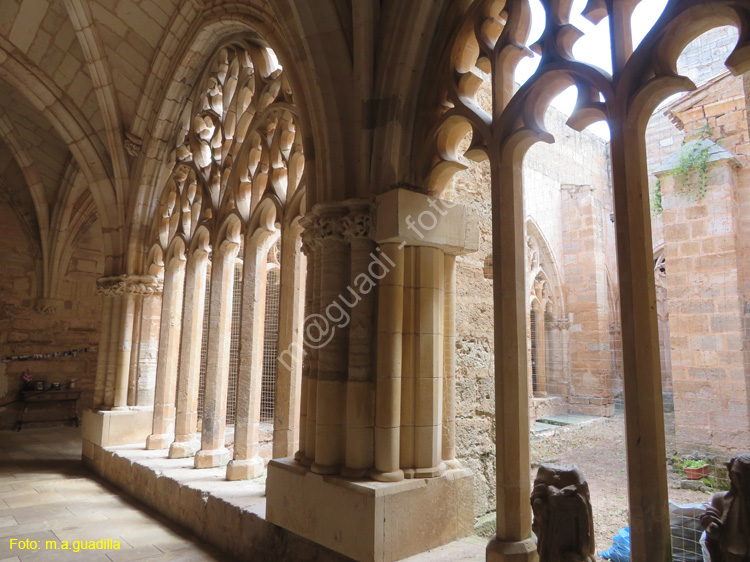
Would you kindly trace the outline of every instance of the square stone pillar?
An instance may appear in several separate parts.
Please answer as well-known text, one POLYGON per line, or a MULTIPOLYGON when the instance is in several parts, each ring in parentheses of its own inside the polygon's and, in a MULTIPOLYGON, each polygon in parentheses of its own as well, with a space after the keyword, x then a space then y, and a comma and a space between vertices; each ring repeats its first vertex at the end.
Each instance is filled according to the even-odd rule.
MULTIPOLYGON (((376 198, 374 218, 374 249, 368 254, 358 246, 352 248, 351 287, 338 287, 353 304, 350 310, 353 334, 334 366, 330 352, 335 350, 322 345, 318 354, 304 358, 320 374, 340 364, 345 371, 336 375, 348 382, 347 392, 334 405, 347 413, 345 439, 338 438, 347 465, 323 475, 314 464, 311 471, 303 456, 273 460, 268 464, 266 520, 361 562, 393 562, 469 535, 473 528, 473 475, 455 462, 454 427, 444 428, 444 423, 455 424, 453 378, 444 368, 445 342, 455 345, 454 331, 445 326, 446 294, 454 295, 453 274, 446 275, 446 259, 452 269, 452 256, 477 250, 479 233, 476 218, 465 206, 397 188, 376 198), (361 368, 369 354, 361 334, 376 333, 376 373, 367 373, 361 368), (358 290, 366 296, 377 287, 377 320, 372 313, 366 330, 358 290), (370 428, 374 401, 374 433, 370 428)), ((309 408, 301 414, 307 418, 306 450, 310 451, 311 430, 317 428, 316 461, 320 451, 321 424, 333 414, 328 403, 318 398, 314 419, 309 408)), ((330 253, 328 246, 315 244, 326 237, 306 228, 311 247, 322 247, 323 253, 330 253)), ((333 280, 323 283, 314 277, 312 281, 326 291, 325 305, 332 301, 333 280)), ((306 379, 308 399, 322 381, 311 376, 306 379)), ((313 299, 311 313, 323 315, 327 310, 313 299)), ((329 277, 336 264, 332 260, 326 270, 329 277)), ((334 232, 330 225, 323 224, 324 232, 334 232)), ((354 222, 364 225, 366 221, 358 217, 354 222)), ((451 319, 452 301, 447 306, 451 319)), ((359 236, 349 242, 359 244, 359 236)))

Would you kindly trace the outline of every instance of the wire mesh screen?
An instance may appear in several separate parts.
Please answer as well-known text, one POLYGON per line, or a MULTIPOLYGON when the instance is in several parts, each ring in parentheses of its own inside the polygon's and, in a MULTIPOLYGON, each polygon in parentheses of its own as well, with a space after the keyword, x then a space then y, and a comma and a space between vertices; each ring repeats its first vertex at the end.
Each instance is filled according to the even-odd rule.
POLYGON ((280 282, 278 268, 273 268, 267 273, 266 302, 264 333, 264 346, 261 404, 261 421, 271 422, 274 414, 274 407, 278 341, 280 282))
POLYGON ((204 311, 202 327, 201 348, 201 354, 199 376, 198 411, 198 419, 201 420, 203 416, 203 408, 205 392, 205 384, 207 360, 208 339, 210 308, 211 269, 211 264, 209 261, 206 275, 205 288, 204 311))
POLYGON ((230 425, 235 423, 237 390, 237 386, 239 374, 239 358, 240 336, 241 309, 242 291, 242 267, 239 263, 235 268, 232 307, 229 365, 227 404, 226 423, 230 425))
POLYGON ((569 395, 569 383, 567 379, 567 357, 564 336, 569 323, 564 319, 556 319, 550 310, 545 316, 545 342, 546 364, 546 391, 549 395, 556 396, 565 396, 569 395))

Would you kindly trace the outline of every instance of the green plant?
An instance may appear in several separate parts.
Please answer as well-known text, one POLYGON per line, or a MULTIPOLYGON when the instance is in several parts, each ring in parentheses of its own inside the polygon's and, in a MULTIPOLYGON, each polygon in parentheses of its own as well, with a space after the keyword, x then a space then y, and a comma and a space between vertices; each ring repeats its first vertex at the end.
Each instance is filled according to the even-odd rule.
POLYGON ((661 216, 663 211, 662 200, 661 181, 658 177, 656 181, 652 199, 651 200, 651 211, 653 216, 656 217, 661 216))
POLYGON ((700 468, 709 464, 706 460, 700 459, 688 459, 684 461, 683 468, 700 468))
POLYGON ((712 477, 705 477, 699 480, 705 484, 708 488, 719 491, 729 491, 729 485, 728 480, 724 479, 719 479, 712 477))
MULTIPOLYGON (((701 142, 689 143, 683 141, 679 157, 679 162, 676 168, 669 173, 675 178, 675 191, 688 195, 693 195, 697 202, 701 201, 707 191, 708 183, 708 167, 710 155, 710 144, 701 142), (694 177, 696 181, 692 181, 694 177)), ((702 141, 712 139, 713 129, 707 124, 697 130, 698 141, 702 141)))

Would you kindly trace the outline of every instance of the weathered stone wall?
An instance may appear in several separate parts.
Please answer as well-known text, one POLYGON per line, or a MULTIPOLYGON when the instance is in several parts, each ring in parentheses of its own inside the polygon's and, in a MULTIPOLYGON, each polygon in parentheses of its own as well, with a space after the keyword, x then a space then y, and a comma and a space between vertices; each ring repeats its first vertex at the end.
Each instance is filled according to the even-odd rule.
MULTIPOLYGON (((647 132, 648 161, 652 193, 656 185, 655 171, 661 169, 665 161, 678 152, 683 142, 708 135, 735 157, 710 165, 705 197, 698 198, 693 190, 686 192, 668 173, 660 174, 663 213, 653 215, 654 248, 663 248, 666 274, 662 277, 662 297, 668 306, 661 325, 663 382, 666 392, 673 383, 675 415, 675 446, 682 451, 714 451, 724 455, 750 446, 750 424, 748 417, 747 335, 745 314, 748 291, 748 204, 750 200, 748 163, 749 143, 747 106, 749 77, 732 77, 724 66, 724 61, 736 43, 737 33, 734 28, 720 28, 698 38, 685 49, 677 67, 698 84, 699 88, 666 105, 652 117, 647 132)), ((689 183, 696 186, 700 180, 694 174, 689 183)))
MULTIPOLYGON (((74 242, 72 255, 61 282, 55 289, 55 299, 39 300, 37 268, 42 261, 36 259, 37 251, 25 234, 15 210, 6 202, 0 202, 0 358, 45 353, 51 353, 96 346, 99 338, 100 310, 100 297, 95 295, 95 280, 103 270, 103 252, 100 244, 101 232, 98 221, 83 228, 74 242)), ((79 410, 91 404, 96 366, 96 351, 75 356, 23 361, 0 362, 0 404, 6 404, 17 399, 22 385, 22 374, 27 368, 35 380, 64 383, 71 380, 79 380, 76 386, 84 391, 78 405, 79 410)), ((20 415, 21 403, 14 403, 4 408, 0 407, 0 429, 12 428, 20 415)), ((53 405, 48 408, 35 407, 35 411, 28 414, 28 419, 51 419, 60 417, 59 405, 53 405)))
POLYGON ((748 412, 745 319, 747 296, 747 227, 742 218, 742 208, 750 198, 747 149, 748 144, 747 97, 743 79, 726 75, 671 105, 671 113, 683 127, 689 140, 706 134, 706 125, 728 154, 709 166, 704 195, 697 193, 702 181, 695 172, 688 182, 672 177, 669 173, 662 174, 664 240, 667 271, 665 278, 669 305, 672 375, 675 393, 676 443, 678 449, 727 452, 744 451, 750 444, 750 423, 748 412))

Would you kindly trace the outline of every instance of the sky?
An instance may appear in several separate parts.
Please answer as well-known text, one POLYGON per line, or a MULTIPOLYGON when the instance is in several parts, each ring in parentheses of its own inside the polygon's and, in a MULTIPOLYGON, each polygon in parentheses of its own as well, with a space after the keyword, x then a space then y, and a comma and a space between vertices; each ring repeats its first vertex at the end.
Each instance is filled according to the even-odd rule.
MULTIPOLYGON (((586 7, 587 0, 574 0, 571 15, 571 23, 585 34, 574 44, 573 53, 576 59, 599 67, 610 73, 612 69, 608 18, 604 19, 596 26, 581 16, 581 12, 586 7)), ((642 0, 635 10, 632 19, 632 28, 634 48, 638 45, 654 24, 665 8, 667 0, 642 0)), ((542 33, 545 20, 544 10, 539 0, 530 0, 532 11, 532 26, 529 38, 529 45, 533 44, 542 33)), ((517 82, 523 83, 531 76, 538 66, 540 57, 534 54, 534 57, 522 60, 517 67, 515 78, 517 82)), ((556 107, 565 113, 570 114, 575 104, 577 91, 574 86, 560 94, 552 103, 556 107)), ((587 129, 603 138, 609 139, 609 131, 605 122, 592 125, 587 129)))

